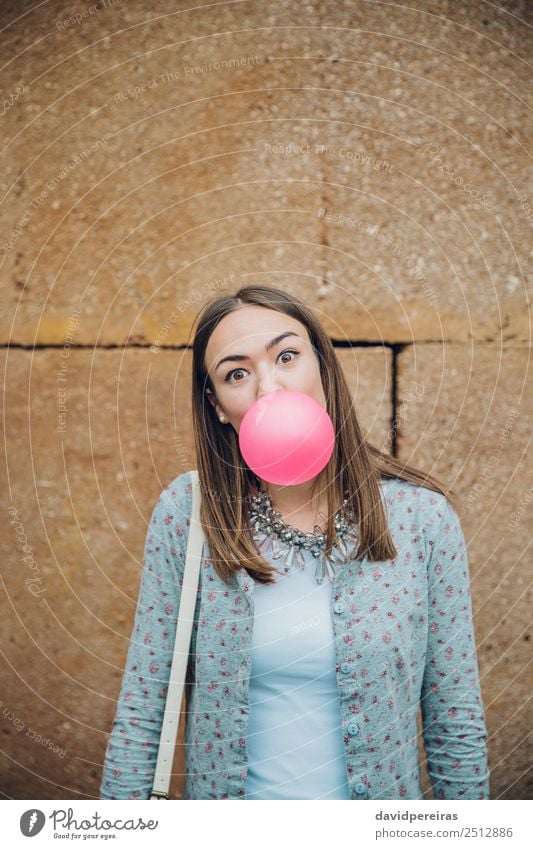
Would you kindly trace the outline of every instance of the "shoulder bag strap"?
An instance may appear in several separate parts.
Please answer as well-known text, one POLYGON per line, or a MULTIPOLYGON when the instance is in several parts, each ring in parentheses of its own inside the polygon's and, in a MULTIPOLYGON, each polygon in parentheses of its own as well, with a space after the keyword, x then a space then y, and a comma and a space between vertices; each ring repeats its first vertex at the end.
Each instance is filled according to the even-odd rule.
POLYGON ((185 567, 178 615, 175 642, 157 760, 153 785, 149 799, 169 799, 168 794, 181 708, 197 594, 203 542, 205 538, 200 522, 200 500, 198 470, 191 470, 192 490, 192 506, 185 567))

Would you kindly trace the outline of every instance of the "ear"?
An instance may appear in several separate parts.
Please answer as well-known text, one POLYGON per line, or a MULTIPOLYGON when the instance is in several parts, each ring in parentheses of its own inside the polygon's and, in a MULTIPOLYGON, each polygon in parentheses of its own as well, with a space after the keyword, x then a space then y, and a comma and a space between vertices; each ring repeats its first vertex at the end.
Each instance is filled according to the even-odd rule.
POLYGON ((216 411, 216 400, 212 392, 209 388, 206 388, 206 394, 210 402, 215 409, 216 411))

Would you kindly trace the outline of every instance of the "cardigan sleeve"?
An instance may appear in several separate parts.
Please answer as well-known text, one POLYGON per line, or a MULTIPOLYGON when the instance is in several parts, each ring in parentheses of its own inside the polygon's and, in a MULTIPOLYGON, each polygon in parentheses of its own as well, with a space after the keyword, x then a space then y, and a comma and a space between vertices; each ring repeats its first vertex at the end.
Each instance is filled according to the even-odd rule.
POLYGON ((107 744, 100 789, 100 799, 148 799, 152 788, 173 653, 186 549, 186 529, 189 524, 185 492, 189 474, 183 473, 162 492, 153 510, 146 536, 143 568, 132 632, 114 720, 107 744))
POLYGON ((479 676, 473 620, 467 549, 459 518, 448 499, 443 496, 442 517, 428 563, 429 620, 427 650, 421 696, 423 735, 429 774, 436 799, 489 799, 489 775, 486 744, 487 734, 479 676))

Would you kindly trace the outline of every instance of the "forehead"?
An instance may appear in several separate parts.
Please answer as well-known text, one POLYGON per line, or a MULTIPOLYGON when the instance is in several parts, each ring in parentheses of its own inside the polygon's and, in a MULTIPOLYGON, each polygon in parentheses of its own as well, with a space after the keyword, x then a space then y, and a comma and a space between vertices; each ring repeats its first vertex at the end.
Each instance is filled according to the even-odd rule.
MULTIPOLYGON (((296 333, 306 341, 308 337, 307 329, 301 322, 281 312, 256 305, 247 305, 228 314, 221 320, 211 335, 206 348, 205 363, 207 371, 211 374, 220 358, 234 353, 248 355, 252 357, 259 353, 263 353, 266 343, 275 336, 289 330, 296 333)), ((289 336, 287 343, 292 340, 289 336)))

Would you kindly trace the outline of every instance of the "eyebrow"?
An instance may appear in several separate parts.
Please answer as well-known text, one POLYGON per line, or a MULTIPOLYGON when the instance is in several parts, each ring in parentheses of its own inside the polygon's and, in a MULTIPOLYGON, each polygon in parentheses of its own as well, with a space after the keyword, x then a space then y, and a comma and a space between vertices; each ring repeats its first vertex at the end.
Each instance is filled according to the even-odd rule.
MULTIPOLYGON (((285 338, 290 336, 294 336, 297 338, 302 338, 292 331, 287 331, 277 336, 271 340, 265 345, 265 349, 267 352, 285 338)), ((238 362, 243 361, 247 361, 251 358, 245 355, 236 354, 234 355, 230 355, 225 357, 219 361, 215 369, 216 372, 222 364, 227 361, 233 361, 238 362)))

